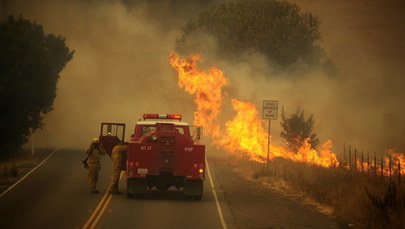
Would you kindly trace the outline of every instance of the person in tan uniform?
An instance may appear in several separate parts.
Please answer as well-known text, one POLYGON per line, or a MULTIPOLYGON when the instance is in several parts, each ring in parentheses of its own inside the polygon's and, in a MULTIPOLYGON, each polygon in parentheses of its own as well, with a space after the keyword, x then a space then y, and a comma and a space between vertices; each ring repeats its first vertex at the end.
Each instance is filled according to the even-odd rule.
POLYGON ((89 147, 86 151, 87 158, 86 156, 86 158, 83 162, 87 171, 87 176, 90 184, 91 192, 92 194, 96 194, 100 192, 96 189, 98 178, 99 170, 101 169, 100 158, 104 155, 106 154, 105 150, 102 145, 99 141, 98 138, 94 138, 92 141, 91 145, 89 147))
POLYGON ((118 187, 121 169, 122 157, 122 153, 123 153, 127 150, 127 146, 122 142, 120 141, 113 149, 111 154, 112 166, 112 173, 110 185, 108 190, 110 194, 122 194, 118 191, 118 187))

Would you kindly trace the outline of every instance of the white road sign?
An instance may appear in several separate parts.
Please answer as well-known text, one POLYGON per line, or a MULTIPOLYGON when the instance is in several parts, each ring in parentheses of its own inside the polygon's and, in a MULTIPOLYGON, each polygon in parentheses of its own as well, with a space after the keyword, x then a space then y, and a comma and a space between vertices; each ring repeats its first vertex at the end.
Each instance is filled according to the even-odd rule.
POLYGON ((263 113, 262 111, 263 117, 261 118, 265 119, 272 120, 277 120, 278 118, 278 101, 276 100, 263 100, 263 113))

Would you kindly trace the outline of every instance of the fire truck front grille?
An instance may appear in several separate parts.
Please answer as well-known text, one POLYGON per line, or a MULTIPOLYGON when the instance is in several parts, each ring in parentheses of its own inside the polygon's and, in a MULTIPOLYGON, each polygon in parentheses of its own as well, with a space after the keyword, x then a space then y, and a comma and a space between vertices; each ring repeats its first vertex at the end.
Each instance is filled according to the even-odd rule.
POLYGON ((160 167, 159 169, 161 173, 171 173, 173 172, 175 156, 173 151, 163 151, 161 152, 160 153, 160 167))

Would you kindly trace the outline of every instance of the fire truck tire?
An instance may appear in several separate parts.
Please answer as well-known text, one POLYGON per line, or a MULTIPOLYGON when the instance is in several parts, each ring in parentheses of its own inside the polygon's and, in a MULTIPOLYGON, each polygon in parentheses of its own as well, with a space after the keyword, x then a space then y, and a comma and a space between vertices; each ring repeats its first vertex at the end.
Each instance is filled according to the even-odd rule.
POLYGON ((127 196, 128 198, 139 197, 143 197, 143 195, 147 193, 147 184, 146 179, 142 178, 128 178, 127 181, 127 196))
POLYGON ((201 180, 186 180, 183 187, 183 191, 186 197, 193 200, 201 200, 203 192, 203 181, 201 180))
POLYGON ((127 192, 127 198, 133 198, 136 196, 132 193, 127 192))

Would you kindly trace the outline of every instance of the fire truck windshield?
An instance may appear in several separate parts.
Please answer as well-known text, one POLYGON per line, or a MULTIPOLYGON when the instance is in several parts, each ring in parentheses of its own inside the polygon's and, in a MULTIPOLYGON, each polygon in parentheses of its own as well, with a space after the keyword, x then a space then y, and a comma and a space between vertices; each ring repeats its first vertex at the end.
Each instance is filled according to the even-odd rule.
POLYGON ((142 136, 148 133, 155 131, 157 128, 156 126, 143 126, 142 129, 142 136))
POLYGON ((181 133, 179 134, 184 134, 184 128, 182 127, 176 127, 177 132, 181 133))

